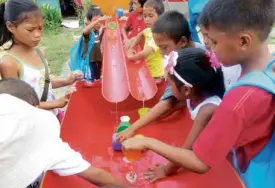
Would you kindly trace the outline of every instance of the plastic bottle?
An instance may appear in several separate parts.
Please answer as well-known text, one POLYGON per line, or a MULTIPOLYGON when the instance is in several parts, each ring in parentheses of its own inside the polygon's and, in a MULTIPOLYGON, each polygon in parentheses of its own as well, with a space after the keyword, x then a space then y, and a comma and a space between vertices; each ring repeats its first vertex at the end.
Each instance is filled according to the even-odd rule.
POLYGON ((113 134, 112 139, 112 147, 114 151, 122 151, 122 146, 121 144, 117 142, 117 133, 121 132, 126 129, 131 125, 129 121, 130 121, 130 117, 126 116, 122 116, 120 119, 121 121, 117 128, 116 133, 113 134))
POLYGON ((131 125, 129 121, 130 121, 130 117, 126 116, 122 116, 120 119, 121 122, 120 123, 117 128, 116 133, 119 133, 126 129, 131 125))

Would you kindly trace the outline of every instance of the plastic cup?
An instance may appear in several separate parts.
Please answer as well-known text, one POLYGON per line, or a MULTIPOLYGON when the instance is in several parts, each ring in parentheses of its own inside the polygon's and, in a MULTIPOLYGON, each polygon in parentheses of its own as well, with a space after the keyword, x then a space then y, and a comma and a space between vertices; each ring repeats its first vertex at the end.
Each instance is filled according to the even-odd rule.
MULTIPOLYGON (((142 156, 142 151, 136 150, 127 150, 129 151, 124 151, 124 154, 127 160, 127 161, 132 162, 134 162, 140 160, 142 156)), ((143 135, 139 134, 139 135, 134 136, 136 137, 144 137, 143 135)))
POLYGON ((124 10, 122 8, 118 8, 117 11, 117 16, 120 17, 124 16, 124 10))
POLYGON ((140 118, 144 116, 149 112, 150 108, 143 107, 145 108, 140 108, 138 111, 139 116, 140 118))

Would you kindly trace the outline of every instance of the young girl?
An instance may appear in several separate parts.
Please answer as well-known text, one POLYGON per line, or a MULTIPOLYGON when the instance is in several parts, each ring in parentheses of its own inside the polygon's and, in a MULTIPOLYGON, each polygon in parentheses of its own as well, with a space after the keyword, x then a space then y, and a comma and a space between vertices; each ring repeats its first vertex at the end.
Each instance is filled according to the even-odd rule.
MULTIPOLYGON (((167 11, 158 18, 158 20, 154 24, 152 28, 154 40, 158 46, 163 55, 167 55, 175 50, 178 50, 189 47, 205 48, 201 44, 190 41, 191 34, 189 28, 188 22, 184 16, 184 15, 176 11, 167 11)), ((119 134, 117 138, 121 142, 130 137, 134 135, 137 130, 146 125, 156 120, 161 117, 167 113, 176 109, 183 106, 181 102, 180 104, 173 95, 170 84, 168 85, 159 103, 154 106, 147 114, 132 124, 132 126, 127 129, 119 134)))
POLYGON ((130 43, 131 45, 131 40, 132 38, 137 36, 137 34, 144 30, 146 27, 143 18, 142 9, 144 5, 144 3, 148 0, 132 0, 133 8, 134 11, 130 13, 125 26, 122 30, 122 33, 126 47, 129 47, 130 43))
POLYGON ((10 0, 5 3, 1 4, 0 17, 1 21, 0 34, 0 46, 11 40, 13 45, 1 55, 0 64, 0 73, 3 78, 18 78, 25 81, 34 88, 41 100, 40 108, 48 110, 52 110, 55 115, 58 115, 58 108, 62 108, 68 103, 68 97, 66 96, 56 101, 53 92, 52 88, 58 88, 70 85, 75 82, 78 78, 82 78, 82 74, 73 74, 66 80, 50 80, 48 66, 43 54, 37 47, 41 39, 43 31, 43 17, 39 8, 32 0, 10 0))
MULTIPOLYGON (((173 93, 176 98, 181 101, 185 101, 190 113, 191 118, 193 121, 193 125, 191 130, 183 147, 189 149, 191 149, 194 142, 211 118, 220 103, 225 91, 223 75, 221 68, 214 67, 207 52, 198 48, 187 48, 177 52, 173 52, 169 55, 168 62, 166 69, 168 73, 168 78, 173 93)), ((175 163, 170 163, 165 166, 160 166, 152 170, 145 174, 145 178, 148 178, 152 182, 171 174, 180 168, 175 163)), ((141 148, 155 150, 153 143, 158 142, 151 138, 132 138, 123 142, 124 149, 137 149, 141 148)))
POLYGON ((164 60, 162 55, 161 54, 159 49, 155 43, 154 39, 153 38, 152 29, 151 29, 154 23, 158 18, 164 11, 164 6, 162 1, 156 0, 149 0, 144 4, 143 11, 143 15, 145 23, 147 28, 138 34, 133 40, 128 51, 127 55, 128 59, 134 61, 139 60, 145 58, 149 69, 152 76, 156 79, 158 79, 164 76, 164 60), (145 38, 145 44, 143 49, 141 52, 135 53, 134 47, 142 40, 144 40, 145 38))

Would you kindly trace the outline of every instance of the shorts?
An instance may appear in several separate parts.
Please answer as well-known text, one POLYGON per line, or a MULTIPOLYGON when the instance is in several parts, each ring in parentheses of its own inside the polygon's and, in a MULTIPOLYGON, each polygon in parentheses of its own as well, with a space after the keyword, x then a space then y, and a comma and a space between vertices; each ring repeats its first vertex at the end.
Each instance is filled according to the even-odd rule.
POLYGON ((172 98, 176 99, 173 94, 171 89, 171 85, 169 84, 168 83, 165 89, 164 93, 160 99, 160 101, 162 101, 172 97, 172 98))

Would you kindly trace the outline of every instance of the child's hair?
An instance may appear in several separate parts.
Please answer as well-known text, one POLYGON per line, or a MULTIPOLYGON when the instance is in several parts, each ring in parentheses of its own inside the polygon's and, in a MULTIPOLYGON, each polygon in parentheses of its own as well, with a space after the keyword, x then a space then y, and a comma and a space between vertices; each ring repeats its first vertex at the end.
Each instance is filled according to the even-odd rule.
POLYGON ((162 1, 163 0, 147 0, 144 5, 144 6, 149 7, 150 7, 154 8, 156 12, 158 15, 159 16, 164 13, 165 10, 164 5, 162 1))
POLYGON ((38 106, 40 102, 38 97, 36 93, 32 87, 28 84, 25 82, 21 80, 10 78, 6 79, 0 80, 0 94, 8 94, 18 98, 34 106, 38 106))
POLYGON ((138 1, 142 8, 143 8, 143 7, 147 0, 138 0, 138 1))
POLYGON ((24 21, 30 16, 27 14, 36 11, 38 11, 39 14, 41 14, 40 8, 38 6, 33 0, 9 0, 5 3, 1 3, 0 6, 0 46, 1 46, 12 39, 12 35, 9 31, 6 26, 6 22, 9 22, 17 26, 24 21))
POLYGON ((184 15, 180 13, 177 11, 167 11, 159 17, 157 21, 153 24, 152 31, 153 33, 164 34, 168 36, 170 38, 176 43, 180 41, 182 37, 186 37, 189 41, 191 34, 188 22, 184 16, 184 15))
POLYGON ((274 23, 275 15, 275 5, 274 0, 212 0, 205 6, 201 14, 199 19, 200 23, 206 28, 210 26, 229 33, 233 33, 244 30, 254 30, 255 32, 262 41, 266 40, 271 30, 274 23))
MULTIPOLYGON (((221 68, 213 68, 210 61, 210 57, 206 53, 206 51, 199 48, 188 48, 178 51, 177 65, 174 68, 175 72, 179 74, 183 79, 189 83, 195 88, 195 92, 199 91, 201 93, 212 96, 212 95, 216 95, 222 98, 225 92, 224 80, 223 75, 221 68)), ((176 83, 177 89, 185 85, 173 74, 168 74, 171 79, 176 83)))
POLYGON ((102 14, 100 7, 96 5, 91 5, 88 10, 86 17, 90 22, 94 16, 103 16, 103 12, 102 14))

